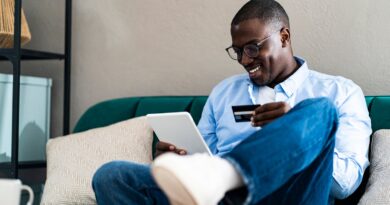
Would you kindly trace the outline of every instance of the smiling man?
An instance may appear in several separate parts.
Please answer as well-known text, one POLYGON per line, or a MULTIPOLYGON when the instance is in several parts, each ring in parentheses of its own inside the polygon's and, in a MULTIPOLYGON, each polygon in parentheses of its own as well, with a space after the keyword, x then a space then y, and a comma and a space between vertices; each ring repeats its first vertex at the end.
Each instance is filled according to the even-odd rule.
POLYGON ((214 156, 199 154, 184 157, 186 151, 164 142, 158 142, 156 149, 158 154, 163 154, 156 159, 151 167, 130 162, 112 162, 105 165, 98 170, 93 179, 93 185, 98 204, 179 204, 191 205, 236 204, 331 204, 334 198, 345 198, 353 192, 361 182, 364 171, 369 164, 367 156, 371 126, 363 94, 360 88, 350 80, 324 74, 311 70, 305 60, 294 56, 292 51, 290 27, 288 16, 280 4, 272 0, 251 0, 238 11, 231 24, 232 45, 226 49, 231 59, 238 61, 247 72, 241 75, 233 76, 219 83, 212 91, 206 103, 198 127, 214 156), (235 122, 231 106, 261 104, 254 112, 250 122, 235 122))

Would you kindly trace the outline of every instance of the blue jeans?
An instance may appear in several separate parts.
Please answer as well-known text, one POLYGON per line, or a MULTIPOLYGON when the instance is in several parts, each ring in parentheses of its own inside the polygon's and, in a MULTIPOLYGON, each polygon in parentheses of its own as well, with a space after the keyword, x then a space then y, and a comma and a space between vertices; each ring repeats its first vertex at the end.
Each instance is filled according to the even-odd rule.
MULTIPOLYGON (((287 204, 324 205, 329 204, 329 197, 332 180, 333 155, 335 140, 334 136, 337 129, 338 121, 337 111, 329 100, 325 98, 303 100, 282 117, 267 125, 239 144, 229 153, 222 157, 231 162, 243 177, 246 186, 242 188, 228 192, 220 204, 226 205, 231 204, 287 204)), ((99 205, 120 204, 133 205, 150 204, 169 204, 168 199, 158 187, 152 178, 149 166, 125 161, 115 161, 103 165, 95 174, 93 178, 93 188, 99 205)))

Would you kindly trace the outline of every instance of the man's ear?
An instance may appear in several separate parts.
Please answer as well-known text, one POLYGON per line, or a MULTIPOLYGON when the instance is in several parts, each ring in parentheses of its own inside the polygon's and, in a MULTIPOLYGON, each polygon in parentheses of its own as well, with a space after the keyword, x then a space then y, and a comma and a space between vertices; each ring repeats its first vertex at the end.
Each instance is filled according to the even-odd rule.
POLYGON ((282 47, 288 47, 286 46, 290 45, 291 42, 289 41, 291 40, 290 37, 290 33, 289 28, 285 27, 283 27, 280 32, 281 36, 282 47))

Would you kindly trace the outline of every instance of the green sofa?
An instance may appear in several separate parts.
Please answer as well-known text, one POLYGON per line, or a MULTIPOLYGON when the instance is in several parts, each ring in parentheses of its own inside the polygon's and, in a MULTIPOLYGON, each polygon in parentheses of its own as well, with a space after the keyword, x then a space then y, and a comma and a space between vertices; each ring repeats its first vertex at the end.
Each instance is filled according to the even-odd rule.
MULTIPOLYGON (((106 126, 114 123, 135 117, 142 116, 151 113, 176 112, 181 111, 190 112, 196 124, 199 121, 203 107, 207 99, 207 96, 154 96, 152 97, 132 97, 108 100, 97 104, 89 108, 81 117, 74 128, 74 132, 80 132, 94 128, 106 126)), ((390 96, 367 96, 366 101, 372 122, 373 133, 374 132, 380 129, 390 129, 390 96)), ((336 202, 336 204, 357 204, 358 201, 363 193, 368 177, 368 173, 367 170, 362 184, 356 192, 346 200, 336 202)), ((155 144, 157 142, 155 137, 154 142, 155 144)))

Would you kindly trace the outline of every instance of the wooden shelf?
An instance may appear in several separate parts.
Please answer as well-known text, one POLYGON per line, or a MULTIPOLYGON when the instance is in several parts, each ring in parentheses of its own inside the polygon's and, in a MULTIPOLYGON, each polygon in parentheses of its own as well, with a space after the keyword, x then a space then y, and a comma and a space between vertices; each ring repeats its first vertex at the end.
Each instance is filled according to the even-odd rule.
MULTIPOLYGON (((21 60, 61 60, 65 59, 65 55, 63 54, 56 53, 50 52, 41 51, 26 49, 21 49, 21 60)), ((0 61, 10 60, 8 59, 12 57, 15 56, 16 56, 15 51, 14 49, 10 48, 0 48, 0 61)))
MULTIPOLYGON (((46 161, 22 161, 18 163, 18 168, 21 169, 39 168, 45 168, 46 166, 46 161)), ((0 169, 9 169, 11 166, 11 162, 4 162, 0 163, 0 169)))

